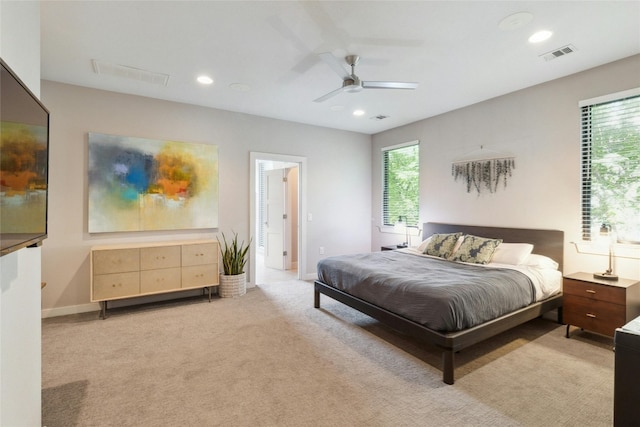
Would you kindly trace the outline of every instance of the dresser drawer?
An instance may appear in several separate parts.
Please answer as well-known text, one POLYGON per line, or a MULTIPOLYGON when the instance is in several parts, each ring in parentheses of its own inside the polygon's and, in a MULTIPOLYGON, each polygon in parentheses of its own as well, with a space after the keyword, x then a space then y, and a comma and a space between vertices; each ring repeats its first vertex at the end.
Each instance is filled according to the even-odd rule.
POLYGON ((126 249, 100 250, 93 252, 93 275, 138 271, 140 267, 139 250, 138 248, 128 248, 126 249))
POLYGON ((182 265, 187 266, 217 263, 218 257, 218 247, 217 243, 213 242, 212 243, 194 244, 182 245, 182 265))
POLYGON ((209 286, 214 286, 219 284, 219 276, 217 264, 212 265, 203 265, 184 267, 182 270, 182 287, 185 288, 209 286))
POLYGON ((178 245, 174 246, 154 247, 140 248, 140 266, 141 270, 163 269, 173 267, 180 267, 181 261, 181 246, 178 245))
MULTIPOLYGON (((612 303, 621 305, 625 305, 626 303, 625 289, 623 288, 575 280, 565 278, 563 282, 563 295, 572 295, 595 300, 611 302, 612 303)), ((622 321, 621 325, 627 323, 622 321)))
POLYGON ((133 272, 95 275, 93 278, 92 301, 115 299, 138 295, 140 292, 140 287, 139 272, 133 272))
POLYGON ((584 297, 564 294, 563 299, 563 321, 567 324, 576 326, 602 334, 610 336, 614 335, 615 329, 626 323, 626 306, 620 305, 604 301, 600 301, 584 297))
POLYGON ((152 270, 144 270, 140 272, 140 291, 142 294, 149 293, 153 293, 178 289, 181 285, 181 270, 178 266, 174 268, 167 268, 152 270))

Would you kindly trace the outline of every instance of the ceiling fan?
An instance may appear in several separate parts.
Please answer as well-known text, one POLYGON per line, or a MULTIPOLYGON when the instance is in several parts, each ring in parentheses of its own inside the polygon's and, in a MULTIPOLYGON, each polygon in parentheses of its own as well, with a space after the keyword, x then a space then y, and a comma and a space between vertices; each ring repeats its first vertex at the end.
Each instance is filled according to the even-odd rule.
POLYGON ((314 100, 319 103, 343 92, 358 92, 364 89, 415 89, 419 83, 406 82, 384 81, 362 81, 355 73, 355 67, 361 58, 357 55, 349 55, 345 57, 346 62, 351 68, 351 73, 348 72, 330 52, 319 53, 320 58, 328 65, 343 79, 343 83, 341 87, 314 100))

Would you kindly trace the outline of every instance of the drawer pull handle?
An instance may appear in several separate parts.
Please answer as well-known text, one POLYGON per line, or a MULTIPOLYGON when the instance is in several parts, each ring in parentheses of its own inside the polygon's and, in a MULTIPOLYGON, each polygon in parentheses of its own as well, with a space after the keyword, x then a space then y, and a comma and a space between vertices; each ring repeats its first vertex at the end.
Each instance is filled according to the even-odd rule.
POLYGON ((596 291, 591 289, 586 289, 586 291, 587 293, 596 294, 596 291))
POLYGON ((586 313, 586 316, 592 318, 596 318, 596 315, 591 313, 586 313))

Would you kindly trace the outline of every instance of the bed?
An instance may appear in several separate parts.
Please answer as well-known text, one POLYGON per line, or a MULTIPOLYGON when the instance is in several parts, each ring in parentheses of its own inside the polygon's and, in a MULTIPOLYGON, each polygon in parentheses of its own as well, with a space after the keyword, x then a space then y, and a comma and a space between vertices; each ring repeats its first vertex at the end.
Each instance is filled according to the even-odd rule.
MULTIPOLYGON (((556 309, 558 322, 562 324, 562 295, 561 291, 564 237, 564 232, 557 230, 528 229, 433 223, 424 223, 423 237, 452 234, 478 236, 495 239, 498 245, 502 243, 516 244, 529 243, 532 247, 531 252, 542 259, 556 261, 555 287, 542 287, 539 283, 533 284, 537 272, 500 264, 474 265, 468 262, 454 262, 436 257, 423 263, 417 254, 405 249, 328 258, 318 262, 318 279, 314 284, 314 308, 320 308, 320 295, 324 294, 365 314, 402 333, 419 338, 441 349, 443 380, 446 384, 454 384, 455 354, 461 350, 556 309), (475 292, 476 288, 481 292, 493 292, 498 288, 504 288, 503 295, 495 297, 501 301, 508 299, 514 294, 517 300, 495 310, 495 306, 503 304, 484 303, 494 298, 492 293, 474 299, 482 303, 473 305, 474 297, 470 295, 467 302, 459 302, 461 297, 456 293, 475 292), (435 277, 434 291, 425 289, 426 295, 419 295, 421 285, 416 281, 435 277), (456 304, 462 304, 468 312, 464 320, 448 318, 450 311, 457 311, 456 304), (429 270, 412 272, 413 264, 424 264, 429 270), (443 294, 456 292, 451 301, 442 302, 443 294), (500 286, 481 283, 488 280, 499 280, 500 286), (489 313, 479 310, 479 306, 490 307, 489 313), (479 281, 473 287, 464 281, 479 281), (443 315, 431 315, 431 311, 444 313, 443 315), (394 269, 402 274, 389 273, 394 269), (450 282, 460 283, 453 287, 450 282), (483 269, 480 273, 475 272, 478 268, 483 269)), ((458 247, 463 239, 457 239, 458 247)))

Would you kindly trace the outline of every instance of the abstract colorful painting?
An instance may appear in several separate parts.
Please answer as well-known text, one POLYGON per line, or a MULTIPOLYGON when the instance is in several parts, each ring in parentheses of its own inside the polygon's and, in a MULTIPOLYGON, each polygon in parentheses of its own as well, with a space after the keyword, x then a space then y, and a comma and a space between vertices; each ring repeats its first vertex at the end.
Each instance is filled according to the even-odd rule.
POLYGON ((218 149, 216 145, 139 138, 93 133, 89 133, 88 180, 88 233, 135 231, 218 228, 218 149))
POLYGON ((47 174, 48 164, 47 127, 34 125, 2 121, 0 125, 0 233, 4 234, 17 233, 46 233, 47 205, 47 174))

